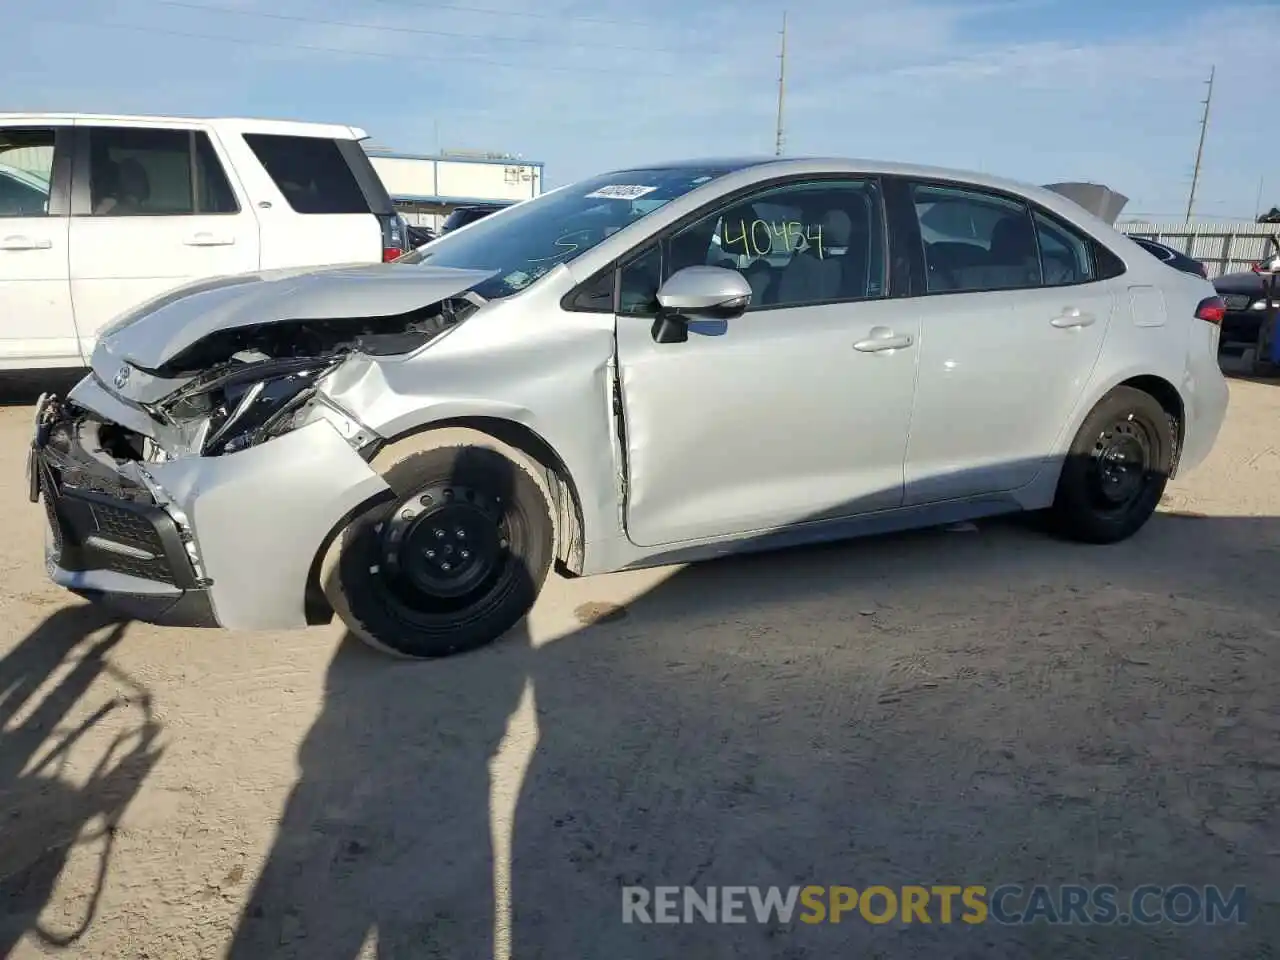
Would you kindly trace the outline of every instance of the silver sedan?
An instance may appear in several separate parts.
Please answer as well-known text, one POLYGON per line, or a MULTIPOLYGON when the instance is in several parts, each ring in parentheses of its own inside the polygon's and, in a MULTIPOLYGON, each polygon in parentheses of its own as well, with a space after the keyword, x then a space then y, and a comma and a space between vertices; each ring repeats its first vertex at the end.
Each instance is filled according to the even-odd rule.
POLYGON ((392 653, 427 659, 481 646, 500 636, 528 612, 552 567, 571 577, 1025 511, 1043 511, 1060 535, 1100 544, 1129 538, 1151 517, 1170 475, 1197 465, 1212 447, 1225 415, 1228 390, 1215 358, 1224 306, 1206 280, 1170 269, 1060 193, 980 175, 874 161, 768 159, 673 163, 607 173, 518 204, 431 242, 395 264, 236 276, 179 289, 121 317, 99 337, 89 375, 65 397, 41 400, 30 460, 31 495, 48 510, 47 568, 56 583, 150 621, 246 629, 299 627, 340 617, 357 636, 392 653))

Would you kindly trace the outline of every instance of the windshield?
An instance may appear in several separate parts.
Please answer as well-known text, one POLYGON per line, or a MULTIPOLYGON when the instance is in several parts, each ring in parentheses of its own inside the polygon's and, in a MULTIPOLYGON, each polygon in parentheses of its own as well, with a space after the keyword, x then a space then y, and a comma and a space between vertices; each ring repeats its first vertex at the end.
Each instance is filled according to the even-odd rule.
POLYGON ((632 170, 591 178, 525 202, 499 216, 491 216, 401 258, 401 262, 477 270, 496 271, 496 275, 472 288, 488 300, 514 295, 560 263, 568 263, 618 231, 669 202, 734 169, 729 167, 687 167, 649 170, 632 170))

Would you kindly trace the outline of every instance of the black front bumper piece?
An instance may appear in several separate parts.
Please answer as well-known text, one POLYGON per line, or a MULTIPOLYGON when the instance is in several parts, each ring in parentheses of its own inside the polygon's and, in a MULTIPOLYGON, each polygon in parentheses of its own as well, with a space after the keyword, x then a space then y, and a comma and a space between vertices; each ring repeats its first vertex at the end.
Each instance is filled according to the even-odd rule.
POLYGON ((115 472, 86 449, 83 432, 96 426, 85 421, 60 416, 42 430, 38 429, 31 453, 32 489, 43 503, 51 531, 51 546, 47 563, 68 573, 103 572, 146 581, 177 590, 152 593, 70 585, 71 591, 141 621, 178 626, 217 627, 208 592, 209 582, 199 578, 188 554, 186 534, 149 491, 115 472))

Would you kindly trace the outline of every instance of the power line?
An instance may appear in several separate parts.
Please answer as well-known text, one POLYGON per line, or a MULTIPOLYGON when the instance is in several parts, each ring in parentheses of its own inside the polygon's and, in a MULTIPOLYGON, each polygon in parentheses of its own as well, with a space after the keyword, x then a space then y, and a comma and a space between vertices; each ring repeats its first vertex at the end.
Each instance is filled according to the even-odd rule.
POLYGON ((373 0, 373 2, 388 3, 403 8, 409 7, 434 11, 442 10, 500 16, 520 17, 550 21, 558 23, 566 21, 622 26, 667 26, 656 21, 632 20, 541 13, 481 7, 452 3, 437 3, 432 0, 421 2, 417 0, 373 0))
MULTIPOLYGON (((195 3, 184 0, 151 0, 159 5, 190 10, 247 16, 286 22, 437 37, 449 39, 465 39, 528 44, 547 46, 551 45, 546 38, 518 37, 446 31, 405 26, 369 24, 350 21, 321 19, 307 16, 284 14, 195 3)), ((653 53, 657 52, 672 53, 680 52, 671 48, 657 48, 649 46, 571 42, 557 45, 568 48, 599 49, 653 53)))
MULTIPOLYGON (((170 36, 189 39, 282 49, 336 54, 394 61, 404 63, 407 55, 400 53, 392 54, 307 44, 287 43, 221 35, 214 35, 139 25, 41 17, 35 21, 56 25, 120 30, 170 36)), ((478 57, 458 57, 432 54, 432 62, 450 62, 518 69, 532 69, 549 72, 608 74, 617 77, 617 68, 575 67, 511 62, 478 57)), ((676 73, 645 69, 642 77, 676 77, 676 73)))

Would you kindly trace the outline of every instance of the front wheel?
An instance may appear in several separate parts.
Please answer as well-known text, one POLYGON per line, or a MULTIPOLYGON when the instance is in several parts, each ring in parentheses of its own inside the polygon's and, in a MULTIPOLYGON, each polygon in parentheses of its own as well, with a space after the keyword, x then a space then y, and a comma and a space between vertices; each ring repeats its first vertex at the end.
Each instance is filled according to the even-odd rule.
POLYGON ((1124 540, 1136 533, 1152 515, 1164 491, 1174 460, 1176 438, 1171 418, 1153 396, 1132 388, 1119 386, 1106 395, 1089 414, 1076 435, 1062 469, 1051 515, 1054 527, 1063 536, 1084 542, 1106 544, 1124 540))
POLYGON ((478 446, 450 446, 413 453, 388 468, 383 477, 397 496, 394 502, 373 509, 354 520, 342 535, 338 557, 326 579, 325 592, 335 611, 353 634, 382 651, 417 659, 431 659, 463 652, 491 643, 516 624, 531 608, 548 574, 554 551, 554 527, 546 496, 529 472, 496 450, 478 446))

